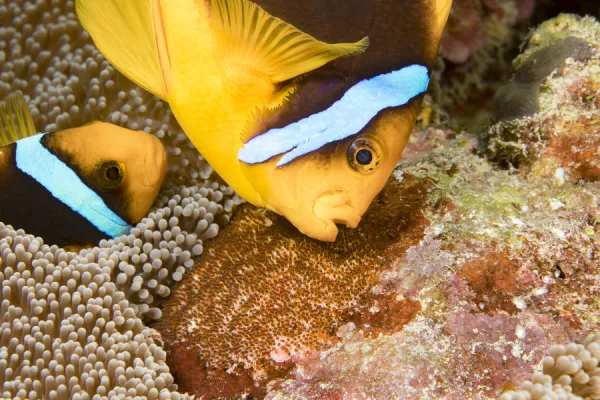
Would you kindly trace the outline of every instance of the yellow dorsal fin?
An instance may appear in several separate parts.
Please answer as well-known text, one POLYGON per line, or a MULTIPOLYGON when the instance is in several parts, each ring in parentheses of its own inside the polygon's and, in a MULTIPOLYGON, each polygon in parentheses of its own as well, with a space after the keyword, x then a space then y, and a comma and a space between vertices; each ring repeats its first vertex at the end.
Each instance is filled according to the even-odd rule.
POLYGON ((20 92, 14 92, 7 96, 0 104, 0 148, 24 138, 35 135, 37 133, 27 104, 24 98, 20 92))
POLYGON ((165 100, 168 88, 169 62, 160 9, 159 0, 76 0, 76 7, 77 14, 83 26, 91 36, 95 44, 109 62, 128 78, 145 89, 165 100))
POLYGON ((282 20, 271 15, 254 3, 248 0, 212 0, 211 18, 216 50, 221 56, 230 60, 234 59, 247 66, 263 73, 274 83, 282 82, 320 67, 340 57, 363 53, 368 46, 369 42, 367 37, 355 43, 347 43, 329 44, 318 40, 282 20))
POLYGON ((440 36, 446 24, 451 8, 452 4, 452 0, 433 0, 436 8, 438 20, 438 30, 440 36))

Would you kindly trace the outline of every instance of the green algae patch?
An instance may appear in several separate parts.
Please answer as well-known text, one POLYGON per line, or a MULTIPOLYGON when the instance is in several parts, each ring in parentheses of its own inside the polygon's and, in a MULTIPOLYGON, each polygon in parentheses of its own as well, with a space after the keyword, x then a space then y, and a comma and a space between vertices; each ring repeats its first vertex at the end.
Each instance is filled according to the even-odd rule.
POLYGON ((426 215, 433 225, 439 225, 443 231, 444 243, 449 246, 463 242, 470 238, 482 243, 491 243, 502 248, 520 249, 528 241, 544 240, 562 247, 569 237, 590 236, 583 232, 594 228, 587 222, 590 218, 585 211, 597 206, 600 196, 600 188, 593 182, 566 183, 559 175, 550 179, 541 179, 537 176, 524 174, 516 170, 500 170, 485 159, 474 154, 472 147, 459 144, 469 140, 469 135, 459 135, 454 145, 435 151, 418 161, 403 161, 395 173, 396 179, 402 179, 406 176, 414 176, 431 179, 434 183, 428 194, 430 204, 445 205, 430 208, 426 215))
POLYGON ((429 200, 433 205, 444 199, 449 199, 456 208, 453 212, 454 216, 451 224, 444 222, 444 216, 436 215, 434 210, 427 217, 431 220, 437 220, 455 234, 447 235, 450 240, 460 240, 466 235, 499 240, 515 239, 514 218, 519 218, 522 209, 527 209, 527 188, 520 183, 518 178, 505 171, 495 169, 485 160, 472 154, 469 148, 459 144, 463 141, 458 139, 459 146, 450 150, 437 151, 416 163, 402 163, 395 174, 398 179, 404 174, 414 175, 421 178, 429 178, 435 183, 429 194, 429 200))

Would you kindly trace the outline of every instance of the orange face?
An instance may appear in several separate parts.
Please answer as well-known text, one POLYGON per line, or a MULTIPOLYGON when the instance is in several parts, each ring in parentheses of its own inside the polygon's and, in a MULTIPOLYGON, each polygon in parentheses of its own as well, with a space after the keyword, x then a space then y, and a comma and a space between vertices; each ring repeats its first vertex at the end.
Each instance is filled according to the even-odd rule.
POLYGON ((324 241, 334 241, 338 232, 337 224, 343 224, 353 228, 357 226, 373 199, 382 189, 398 162, 412 130, 420 101, 414 99, 409 105, 396 109, 390 109, 381 113, 360 133, 343 140, 331 143, 315 151, 294 160, 288 164, 276 167, 282 156, 271 159, 264 163, 243 166, 244 171, 264 198, 268 208, 284 216, 303 233, 313 238, 324 241))
POLYGON ((167 154, 162 142, 154 136, 142 131, 134 131, 104 122, 94 122, 80 127, 59 132, 53 135, 50 144, 53 148, 53 153, 60 154, 67 159, 88 186, 96 191, 113 210, 131 224, 135 224, 145 216, 154 202, 162 184, 166 172, 167 154))

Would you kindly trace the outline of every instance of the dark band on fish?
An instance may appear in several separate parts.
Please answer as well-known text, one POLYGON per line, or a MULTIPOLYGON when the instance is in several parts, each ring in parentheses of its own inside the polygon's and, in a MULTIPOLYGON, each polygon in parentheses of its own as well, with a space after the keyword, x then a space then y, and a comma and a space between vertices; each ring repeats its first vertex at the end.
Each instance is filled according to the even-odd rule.
POLYGON ((14 143, 0 149, 0 176, 0 221, 11 225, 17 229, 23 229, 28 232, 33 232, 37 235, 43 237, 47 243, 61 246, 73 244, 81 244, 96 243, 107 236, 79 214, 53 196, 33 178, 16 167, 15 152, 16 144, 14 143), (30 212, 35 209, 35 213, 30 212))
POLYGON ((431 1, 399 0, 319 0, 290 2, 289 0, 254 0, 261 8, 312 36, 327 43, 352 42, 368 35, 370 42, 367 51, 363 54, 334 61, 323 69, 333 68, 344 76, 355 76, 357 81, 400 69, 405 66, 414 64, 423 65, 430 69, 437 55, 437 41, 433 37, 432 27, 437 26, 437 13, 431 1))
POLYGON ((437 40, 433 40, 432 26, 437 24, 436 13, 431 2, 408 0, 342 0, 295 2, 283 0, 255 0, 256 3, 267 11, 319 39, 331 43, 352 41, 368 35, 371 41, 365 54, 339 59, 301 77, 295 85, 297 89, 282 106, 273 111, 263 110, 259 116, 259 122, 246 137, 254 137, 275 128, 280 128, 327 109, 342 97, 345 91, 360 81, 414 64, 426 66, 430 71, 437 55, 437 40))
POLYGON ((16 143, 15 156, 16 166, 23 172, 29 175, 48 191, 51 195, 70 207, 74 212, 79 214, 85 218, 99 230, 111 238, 127 233, 131 227, 117 214, 108 208, 100 196, 90 187, 85 184, 75 173, 72 169, 59 159, 41 143, 44 133, 22 139, 16 143))

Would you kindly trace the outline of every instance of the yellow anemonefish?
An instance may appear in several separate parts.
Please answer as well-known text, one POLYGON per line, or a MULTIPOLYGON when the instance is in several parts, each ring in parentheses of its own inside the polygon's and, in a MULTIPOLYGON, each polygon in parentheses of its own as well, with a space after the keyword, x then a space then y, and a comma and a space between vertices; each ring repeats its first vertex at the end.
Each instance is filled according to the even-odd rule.
POLYGON ((63 246, 71 246, 95 244, 103 238, 127 234, 132 226, 147 214, 159 191, 166 172, 167 155, 161 141, 150 134, 140 131, 133 131, 103 122, 93 122, 80 127, 53 133, 36 134, 27 104, 20 94, 14 92, 0 106, 0 221, 31 234, 41 236, 48 243, 63 246))
POLYGON ((179 123, 196 147, 219 174, 243 197, 254 205, 266 207, 284 216, 302 232, 319 240, 334 241, 338 232, 336 222, 355 227, 373 199, 382 188, 396 165, 412 130, 437 52, 441 34, 450 10, 452 0, 301 0, 293 2, 280 0, 76 0, 76 9, 81 22, 106 58, 127 77, 169 103, 179 123))

